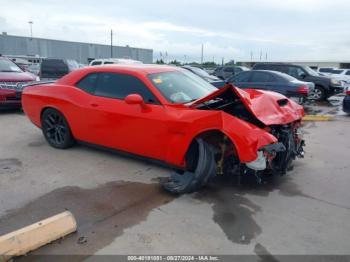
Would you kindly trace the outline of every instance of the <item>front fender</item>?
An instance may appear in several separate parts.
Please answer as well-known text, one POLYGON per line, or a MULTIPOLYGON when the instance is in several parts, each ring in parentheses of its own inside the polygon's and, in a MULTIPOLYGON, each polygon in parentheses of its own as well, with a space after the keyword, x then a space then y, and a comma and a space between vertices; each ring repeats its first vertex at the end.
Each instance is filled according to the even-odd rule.
POLYGON ((169 146, 166 155, 166 162, 179 167, 184 167, 184 161, 185 155, 192 141, 201 134, 208 131, 219 131, 226 135, 232 142, 236 148, 239 159, 243 163, 254 161, 257 157, 257 153, 258 149, 266 145, 277 142, 277 139, 272 135, 266 131, 240 119, 221 111, 202 111, 208 113, 208 115, 199 119, 179 124, 179 126, 171 126, 171 135, 169 139, 169 146))

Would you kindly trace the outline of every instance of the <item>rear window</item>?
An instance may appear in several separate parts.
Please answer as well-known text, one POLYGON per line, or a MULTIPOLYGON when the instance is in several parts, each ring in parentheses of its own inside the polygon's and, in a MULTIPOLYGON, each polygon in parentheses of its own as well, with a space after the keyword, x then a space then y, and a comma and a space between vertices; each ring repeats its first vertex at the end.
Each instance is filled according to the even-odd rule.
POLYGON ((44 59, 41 64, 41 76, 50 78, 51 77, 53 78, 60 77, 68 73, 69 72, 68 65, 61 59, 44 59))
POLYGON ((224 67, 224 72, 234 72, 234 68, 232 67, 226 67, 225 69, 224 67))

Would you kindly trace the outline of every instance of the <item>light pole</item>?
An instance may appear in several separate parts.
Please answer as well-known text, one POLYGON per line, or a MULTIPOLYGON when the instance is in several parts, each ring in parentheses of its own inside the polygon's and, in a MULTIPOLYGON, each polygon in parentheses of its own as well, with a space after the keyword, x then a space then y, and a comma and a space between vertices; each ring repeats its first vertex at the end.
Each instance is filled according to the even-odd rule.
POLYGON ((113 30, 111 30, 110 35, 110 54, 112 59, 113 57, 113 30))
POLYGON ((30 34, 32 40, 33 37, 32 28, 33 22, 34 21, 28 21, 28 22, 30 26, 30 34))

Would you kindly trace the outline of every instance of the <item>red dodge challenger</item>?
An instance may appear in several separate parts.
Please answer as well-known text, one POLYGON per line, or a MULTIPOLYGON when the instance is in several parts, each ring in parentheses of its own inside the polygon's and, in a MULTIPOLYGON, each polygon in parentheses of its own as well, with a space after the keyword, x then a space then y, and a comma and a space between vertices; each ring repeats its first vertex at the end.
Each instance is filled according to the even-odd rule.
POLYGON ((110 66, 88 67, 75 71, 54 82, 29 86, 23 91, 22 102, 25 113, 35 125, 42 129, 43 134, 49 144, 55 148, 64 149, 70 147, 77 141, 99 146, 162 162, 175 168, 174 172, 162 184, 165 189, 174 193, 188 193, 197 190, 216 174, 227 174, 238 177, 249 174, 254 175, 259 181, 264 174, 285 174, 291 167, 291 163, 295 158, 304 156, 303 146, 304 142, 300 136, 299 129, 304 112, 301 106, 277 93, 252 89, 241 90, 229 84, 220 90, 187 70, 168 66, 144 65, 108 65, 110 66))

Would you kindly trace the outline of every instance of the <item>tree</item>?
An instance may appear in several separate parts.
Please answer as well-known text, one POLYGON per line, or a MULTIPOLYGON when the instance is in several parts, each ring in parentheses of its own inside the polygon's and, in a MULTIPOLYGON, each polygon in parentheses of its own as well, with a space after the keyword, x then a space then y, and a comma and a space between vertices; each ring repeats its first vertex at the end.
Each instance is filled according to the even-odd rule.
POLYGON ((157 64, 165 64, 163 60, 164 59, 160 59, 158 60, 157 58, 156 63, 157 64))
POLYGON ((230 62, 225 63, 225 65, 235 65, 235 61, 233 60, 228 61, 230 62))
POLYGON ((170 61, 169 64, 179 66, 181 65, 181 62, 180 62, 175 59, 175 60, 170 61))

